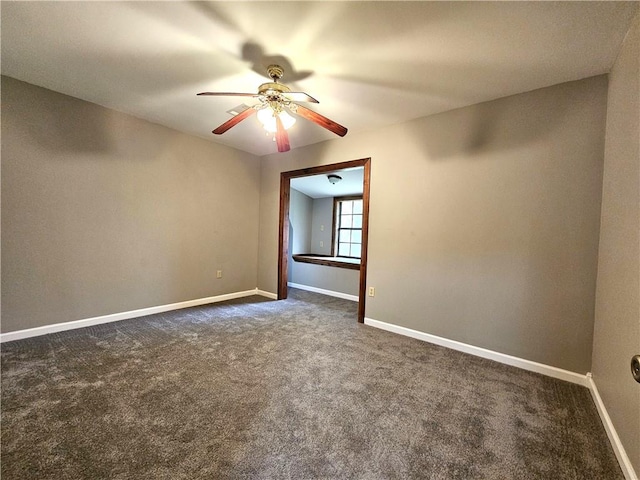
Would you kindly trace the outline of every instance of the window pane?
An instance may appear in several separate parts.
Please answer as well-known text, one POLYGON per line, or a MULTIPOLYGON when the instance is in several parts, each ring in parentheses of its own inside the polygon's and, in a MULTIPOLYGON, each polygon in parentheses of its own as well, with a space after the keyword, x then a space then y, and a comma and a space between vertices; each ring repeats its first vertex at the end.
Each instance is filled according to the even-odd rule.
POLYGON ((361 198, 353 200, 337 200, 336 209, 336 237, 332 246, 335 255, 340 256, 356 258, 360 258, 361 253, 363 215, 363 201, 361 198))

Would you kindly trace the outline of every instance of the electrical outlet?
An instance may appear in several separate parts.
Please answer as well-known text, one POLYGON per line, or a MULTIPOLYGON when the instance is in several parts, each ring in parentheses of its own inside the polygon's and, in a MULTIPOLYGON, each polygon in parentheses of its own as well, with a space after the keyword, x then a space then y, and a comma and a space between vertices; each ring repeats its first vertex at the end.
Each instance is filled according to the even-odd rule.
POLYGON ((221 277, 222 279, 222 272, 223 274, 222 270, 217 270, 216 274, 216 278, 220 279, 221 277))
POLYGON ((324 231, 324 225, 320 225, 320 231, 324 231))
POLYGON ((324 246, 324 242, 322 241, 320 241, 320 247, 323 248, 324 246))
POLYGON ((369 287, 368 294, 370 297, 374 297, 375 295, 375 287, 369 287))

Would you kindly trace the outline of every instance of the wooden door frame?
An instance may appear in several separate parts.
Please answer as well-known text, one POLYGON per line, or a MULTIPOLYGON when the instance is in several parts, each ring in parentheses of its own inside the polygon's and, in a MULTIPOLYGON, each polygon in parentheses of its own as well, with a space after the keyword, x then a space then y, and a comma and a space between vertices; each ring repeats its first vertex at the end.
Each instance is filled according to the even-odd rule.
POLYGON ((278 289, 277 296, 278 300, 287 299, 288 283, 289 233, 290 179, 295 178, 321 174, 343 169, 357 167, 363 167, 363 215, 361 261, 360 267, 358 305, 358 322, 364 323, 365 311, 366 283, 368 248, 369 214, 371 157, 333 164, 307 168, 281 173, 280 184, 278 267, 278 289))

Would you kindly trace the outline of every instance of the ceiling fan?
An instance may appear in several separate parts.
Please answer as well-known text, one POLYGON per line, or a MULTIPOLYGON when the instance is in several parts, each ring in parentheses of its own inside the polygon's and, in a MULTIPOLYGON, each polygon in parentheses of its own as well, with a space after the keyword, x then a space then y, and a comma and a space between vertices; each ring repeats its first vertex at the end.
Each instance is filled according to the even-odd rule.
POLYGON ((203 92, 196 95, 211 96, 229 96, 252 97, 258 99, 259 103, 239 113, 211 132, 215 134, 222 134, 243 120, 257 113, 258 118, 268 132, 274 133, 278 151, 283 152, 290 150, 289 139, 287 129, 296 121, 288 112, 296 114, 321 126, 342 137, 347 133, 348 129, 332 120, 296 102, 319 103, 316 99, 303 92, 294 92, 287 86, 278 82, 285 72, 279 65, 268 65, 267 71, 272 81, 260 85, 257 94, 247 93, 217 92, 203 92))

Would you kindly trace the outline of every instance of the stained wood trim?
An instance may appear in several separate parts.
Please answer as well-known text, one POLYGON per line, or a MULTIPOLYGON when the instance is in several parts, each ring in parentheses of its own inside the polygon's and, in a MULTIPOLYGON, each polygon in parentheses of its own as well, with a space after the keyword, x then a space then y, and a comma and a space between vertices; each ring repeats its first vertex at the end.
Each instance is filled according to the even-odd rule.
POLYGON ((280 192, 278 270, 278 299, 287 299, 287 286, 289 243, 289 214, 290 182, 291 178, 316 175, 337 170, 355 167, 364 167, 363 177, 363 220, 359 291, 358 314, 358 322, 364 323, 366 295, 366 282, 368 251, 369 210, 370 190, 371 158, 366 158, 333 164, 300 169, 281 173, 280 192))
POLYGON ((368 257, 368 244, 369 222, 370 200, 371 159, 369 158, 364 162, 363 189, 363 215, 362 236, 361 259, 360 280, 359 289, 358 322, 364 323, 365 314, 366 292, 367 267, 368 257))
POLYGON ((351 269, 356 270, 360 270, 361 267, 359 263, 344 262, 339 260, 335 260, 335 257, 329 256, 324 256, 316 254, 301 255, 295 254, 297 255, 292 255, 293 260, 297 262, 321 265, 334 267, 351 269))
POLYGON ((289 221, 290 193, 290 176, 286 175, 287 171, 281 174, 280 191, 280 205, 279 209, 280 213, 279 224, 278 276, 278 299, 286 299, 288 294, 287 281, 289 249, 289 230, 290 226, 289 221))
POLYGON ((370 161, 370 157, 369 159, 364 159, 348 161, 335 164, 325 165, 315 167, 311 167, 285 172, 280 175, 287 175, 289 179, 296 177, 301 177, 320 174, 348 168, 365 166, 365 161, 370 161))
POLYGON ((336 201, 353 200, 358 200, 363 198, 363 195, 352 195, 348 196, 334 197, 335 202, 336 201))

